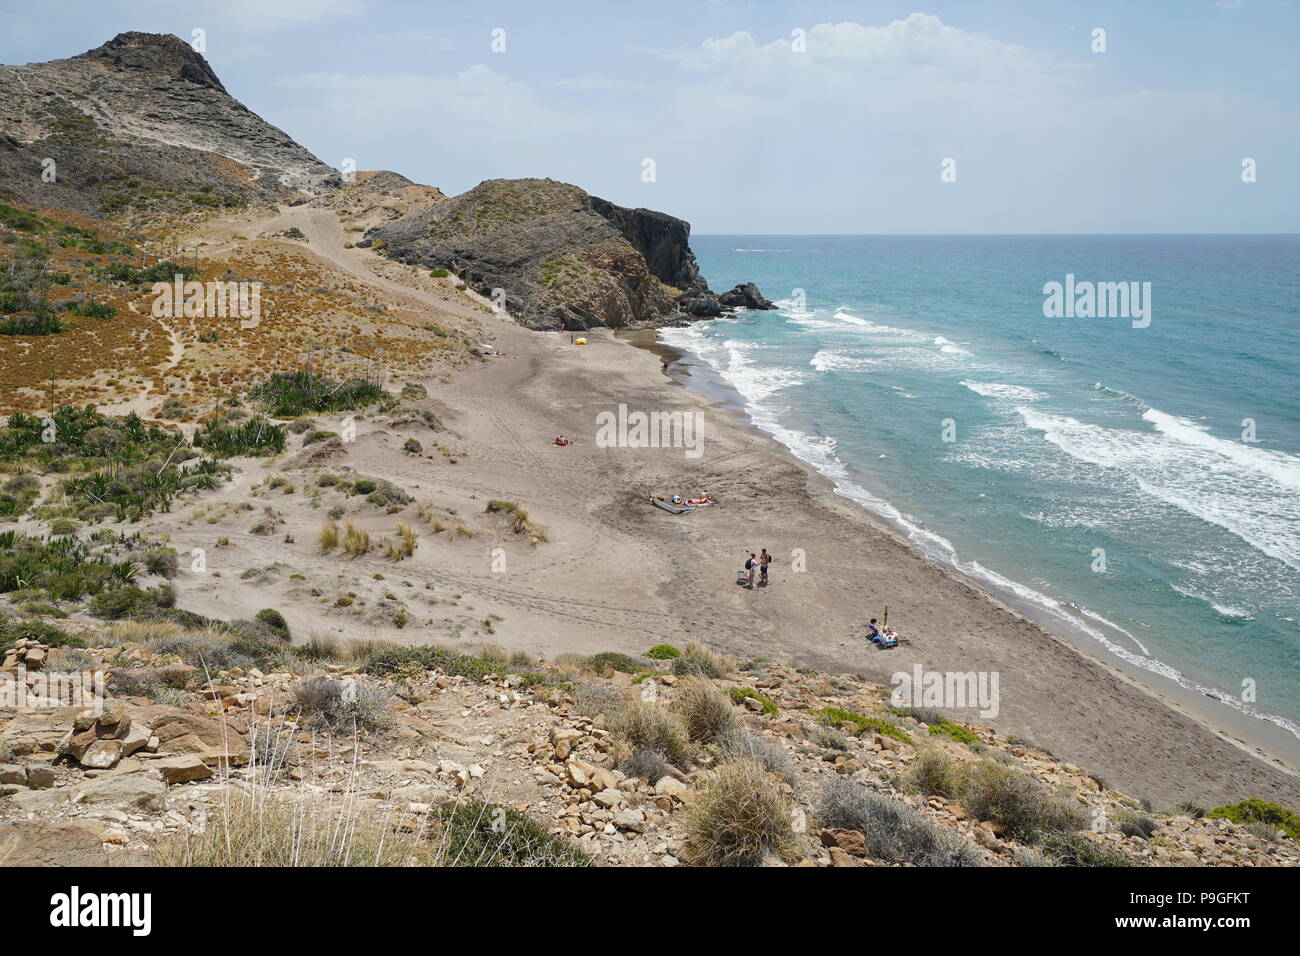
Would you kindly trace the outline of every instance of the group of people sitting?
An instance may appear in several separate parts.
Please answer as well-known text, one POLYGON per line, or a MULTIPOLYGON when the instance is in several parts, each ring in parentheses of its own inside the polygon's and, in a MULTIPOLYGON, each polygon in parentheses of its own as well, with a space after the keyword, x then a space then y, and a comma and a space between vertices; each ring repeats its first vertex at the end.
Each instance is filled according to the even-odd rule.
POLYGON ((565 436, 561 435, 557 435, 553 440, 553 445, 556 446, 565 447, 574 443, 572 440, 565 436))
POLYGON ((737 583, 752 589, 755 585, 757 575, 757 583, 762 586, 767 586, 769 578, 769 565, 772 560, 772 556, 764 547, 759 555, 751 553, 745 563, 744 569, 737 572, 737 583))
POLYGON ((867 625, 867 637, 869 641, 883 648, 891 648, 897 646, 899 639, 897 632, 886 624, 882 626, 877 624, 877 618, 871 618, 867 625))

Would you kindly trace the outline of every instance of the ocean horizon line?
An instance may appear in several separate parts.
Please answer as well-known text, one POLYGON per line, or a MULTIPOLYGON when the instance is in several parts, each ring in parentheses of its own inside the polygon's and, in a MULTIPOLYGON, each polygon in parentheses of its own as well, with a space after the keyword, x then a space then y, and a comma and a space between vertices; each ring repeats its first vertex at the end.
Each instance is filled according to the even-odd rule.
POLYGON ((891 239, 941 238, 1022 238, 1031 237, 1070 238, 1074 237, 1087 238, 1127 237, 1132 238, 1172 238, 1253 237, 1300 237, 1300 231, 1294 232, 1077 232, 1057 233, 1053 232, 943 233, 750 233, 740 232, 693 232, 695 238, 868 238, 891 239))

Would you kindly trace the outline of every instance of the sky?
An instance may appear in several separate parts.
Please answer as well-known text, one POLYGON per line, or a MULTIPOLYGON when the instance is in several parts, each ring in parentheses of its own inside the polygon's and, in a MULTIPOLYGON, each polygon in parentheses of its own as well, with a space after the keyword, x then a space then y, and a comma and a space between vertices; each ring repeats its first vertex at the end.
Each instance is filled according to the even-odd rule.
POLYGON ((0 63, 17 64, 77 55, 127 30, 173 33, 188 41, 202 29, 206 56, 230 93, 334 167, 351 158, 359 169, 390 169, 454 195, 492 177, 548 177, 573 183, 619 204, 659 209, 688 220, 697 234, 884 234, 1300 232, 1300 0, 967 0, 820 2, 481 0, 0 0, 0 63), (1255 182, 1242 182, 1245 160, 1253 160, 1255 182))

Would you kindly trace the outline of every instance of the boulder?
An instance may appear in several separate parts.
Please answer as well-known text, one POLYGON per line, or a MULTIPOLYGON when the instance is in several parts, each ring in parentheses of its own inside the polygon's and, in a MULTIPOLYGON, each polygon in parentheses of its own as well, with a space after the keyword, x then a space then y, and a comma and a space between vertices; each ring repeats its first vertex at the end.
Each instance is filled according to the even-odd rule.
POLYGON ((833 867, 852 867, 856 865, 853 861, 852 857, 844 850, 836 846, 828 849, 833 867))
POLYGON ((689 295, 678 300, 679 309, 687 315, 698 318, 711 318, 723 315, 723 309, 717 298, 712 295, 689 295))
POLYGON ((616 812, 612 821, 617 828, 623 830, 628 830, 639 833, 644 832, 646 825, 645 813, 639 809, 631 808, 616 812))
POLYGON ((858 830, 834 828, 823 830, 821 834, 822 845, 828 848, 837 847, 852 856, 867 856, 867 846, 865 836, 858 830))
POLYGON ((27 771, 27 786, 33 790, 53 788, 56 780, 53 768, 49 766, 28 766, 27 771))
POLYGON ((573 757, 565 765, 567 778, 570 785, 578 789, 590 788, 592 779, 598 768, 591 764, 573 757))
POLYGON ((7 867, 43 867, 58 866, 73 867, 106 866, 110 861, 103 847, 103 826, 90 821, 64 821, 52 822, 34 820, 16 822, 0 829, 0 857, 7 867))
POLYGON ((26 755, 41 752, 57 752, 62 739, 67 736, 69 723, 83 709, 78 707, 37 711, 30 713, 19 713, 6 723, 0 733, 0 751, 7 747, 16 755, 26 755))
POLYGON ((681 794, 689 788, 687 784, 670 775, 665 775, 654 785, 654 790, 657 795, 666 796, 676 796, 681 794))
POLYGON ((134 721, 126 735, 121 740, 123 756, 129 756, 143 749, 147 749, 153 734, 152 729, 138 721, 134 721))
POLYGON ((174 710, 160 716, 151 723, 152 735, 159 740, 158 750, 165 754, 198 756, 209 767, 225 765, 239 766, 249 762, 248 745, 238 725, 228 718, 217 718, 174 710))
POLYGON ((112 767, 121 759, 123 750, 121 741, 109 738, 94 741, 83 753, 79 759, 81 766, 90 769, 107 769, 112 767))
POLYGON ((154 761, 152 765, 160 771, 165 782, 171 785, 212 777, 213 771, 198 757, 193 755, 181 755, 154 761))
POLYGON ((48 810, 69 800, 69 791, 65 789, 47 789, 37 790, 29 789, 24 792, 17 793, 12 798, 13 803, 25 811, 34 813, 48 810))
POLYGON ((730 308, 742 307, 747 309, 770 310, 776 309, 778 307, 763 296, 753 282, 747 282, 735 286, 731 291, 720 294, 717 299, 722 306, 730 308))
POLYGON ((141 775, 129 775, 116 774, 99 777, 88 782, 72 793, 72 803, 130 807, 161 813, 166 809, 166 785, 161 780, 141 775))

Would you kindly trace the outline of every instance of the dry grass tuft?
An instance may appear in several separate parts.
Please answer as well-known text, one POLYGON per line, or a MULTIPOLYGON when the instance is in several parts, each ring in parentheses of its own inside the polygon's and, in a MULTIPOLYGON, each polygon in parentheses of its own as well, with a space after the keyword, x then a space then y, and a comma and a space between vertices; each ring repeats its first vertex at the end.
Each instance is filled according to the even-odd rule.
POLYGON ((757 866, 769 855, 791 858, 795 845, 792 804, 771 780, 760 765, 751 760, 739 759, 722 764, 701 787, 700 796, 686 814, 687 844, 687 861, 694 865, 723 866, 757 866))
POLYGON ((358 529, 350 520, 346 526, 346 530, 343 540, 343 548, 348 555, 355 557, 368 553, 371 549, 370 536, 368 532, 358 529))
POLYGON ((339 530, 338 526, 335 522, 331 521, 323 525, 319 534, 318 541, 318 545, 320 553, 329 553, 339 546, 339 530))

